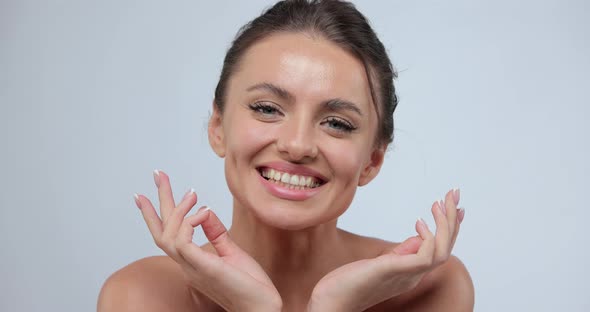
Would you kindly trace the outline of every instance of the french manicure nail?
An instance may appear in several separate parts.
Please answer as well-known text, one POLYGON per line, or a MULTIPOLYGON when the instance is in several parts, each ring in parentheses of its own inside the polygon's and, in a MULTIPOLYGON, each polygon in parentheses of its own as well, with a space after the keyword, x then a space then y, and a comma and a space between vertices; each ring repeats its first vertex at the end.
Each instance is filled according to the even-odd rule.
POLYGON ((133 194, 135 202, 138 208, 141 209, 141 204, 139 200, 139 198, 136 192, 135 194, 134 192, 134 196, 133 194))
POLYGON ((453 192, 453 196, 455 203, 455 205, 458 205, 460 198, 460 190, 459 188, 455 188, 453 192))
POLYGON ((427 230, 428 228, 428 226, 424 220, 420 217, 419 219, 418 217, 418 222, 422 224, 427 230))
POLYGON ((193 193, 196 191, 192 188, 190 188, 185 194, 183 197, 183 201, 185 199, 193 193))
POLYGON ((197 212, 197 214, 199 214, 209 210, 210 210, 212 209, 208 206, 204 206, 200 208, 199 209, 197 212))
POLYGON ((465 209, 464 208, 460 208, 458 212, 458 220, 460 224, 463 221, 465 213, 465 209))
POLYGON ((157 187, 159 188, 160 186, 160 178, 159 173, 161 172, 157 169, 153 171, 154 181, 157 187))

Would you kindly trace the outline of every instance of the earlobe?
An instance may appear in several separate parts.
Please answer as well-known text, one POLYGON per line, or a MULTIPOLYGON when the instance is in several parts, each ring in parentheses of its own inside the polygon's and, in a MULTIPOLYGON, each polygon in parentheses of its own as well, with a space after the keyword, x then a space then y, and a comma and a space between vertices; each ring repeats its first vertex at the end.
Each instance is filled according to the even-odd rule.
POLYGON ((218 108, 214 101, 213 103, 213 112, 209 120, 208 127, 208 137, 210 145, 215 153, 222 158, 225 156, 225 147, 224 132, 221 113, 218 108))
POLYGON ((358 186, 363 186, 367 184, 375 178, 379 172, 381 167, 383 163, 386 146, 380 146, 373 151, 367 164, 364 168, 359 179, 358 186))

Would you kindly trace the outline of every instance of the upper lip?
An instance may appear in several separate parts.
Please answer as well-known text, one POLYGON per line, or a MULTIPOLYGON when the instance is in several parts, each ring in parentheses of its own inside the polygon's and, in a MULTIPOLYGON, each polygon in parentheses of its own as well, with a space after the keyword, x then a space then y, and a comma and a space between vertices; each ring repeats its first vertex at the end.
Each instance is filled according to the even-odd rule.
POLYGON ((257 169, 268 168, 274 169, 279 171, 284 172, 291 174, 307 176, 311 176, 319 180, 323 183, 327 181, 328 179, 320 173, 315 170, 302 165, 298 165, 286 162, 268 162, 258 166, 257 169))

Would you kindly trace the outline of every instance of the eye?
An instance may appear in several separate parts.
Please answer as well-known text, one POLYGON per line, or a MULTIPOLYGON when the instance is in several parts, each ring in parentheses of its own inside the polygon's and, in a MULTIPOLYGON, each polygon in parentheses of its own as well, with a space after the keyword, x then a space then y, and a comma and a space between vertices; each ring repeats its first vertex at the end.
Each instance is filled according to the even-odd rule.
POLYGON ((263 102, 255 102, 257 103, 250 104, 249 107, 252 111, 267 118, 272 117, 278 114, 282 116, 282 114, 278 108, 271 104, 263 102))
POLYGON ((349 133, 357 129, 353 124, 343 119, 336 117, 328 117, 321 123, 325 125, 326 125, 331 129, 338 131, 338 132, 349 133))

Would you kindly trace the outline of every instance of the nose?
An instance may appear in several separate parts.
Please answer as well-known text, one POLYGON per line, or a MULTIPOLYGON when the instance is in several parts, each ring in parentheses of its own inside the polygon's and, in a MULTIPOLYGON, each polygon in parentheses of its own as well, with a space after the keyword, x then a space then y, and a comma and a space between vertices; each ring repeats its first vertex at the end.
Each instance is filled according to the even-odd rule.
POLYGON ((305 162, 314 159, 318 153, 318 149, 314 135, 314 127, 304 120, 300 119, 301 120, 290 120, 285 122, 281 128, 277 142, 278 150, 285 159, 294 162, 305 162))

